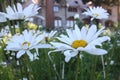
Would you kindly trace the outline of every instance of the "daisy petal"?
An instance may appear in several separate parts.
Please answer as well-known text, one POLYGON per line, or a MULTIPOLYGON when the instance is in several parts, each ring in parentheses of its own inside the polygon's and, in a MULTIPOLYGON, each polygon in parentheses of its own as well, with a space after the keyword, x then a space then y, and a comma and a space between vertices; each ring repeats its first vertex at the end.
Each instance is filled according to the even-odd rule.
POLYGON ((95 45, 93 46, 97 45, 102 46, 102 43, 108 40, 109 42, 110 40, 111 39, 107 36, 102 36, 104 37, 100 37, 94 40, 90 43, 89 42, 88 46, 95 45))
POLYGON ((103 49, 97 48, 78 48, 78 50, 87 52, 88 53, 94 55, 102 55, 107 54, 107 51, 103 49))
POLYGON ((34 57, 33 55, 29 50, 26 52, 29 57, 32 62, 34 57))
POLYGON ((87 34, 86 38, 87 42, 90 42, 92 38, 95 34, 97 30, 97 29, 96 25, 94 25, 90 26, 90 27, 87 34))
POLYGON ((78 51, 66 50, 65 52, 64 50, 65 60, 66 62, 70 62, 68 61, 73 57, 75 57, 78 53, 78 51))
POLYGON ((25 54, 25 50, 22 50, 18 51, 18 52, 16 57, 19 58, 23 55, 25 54))

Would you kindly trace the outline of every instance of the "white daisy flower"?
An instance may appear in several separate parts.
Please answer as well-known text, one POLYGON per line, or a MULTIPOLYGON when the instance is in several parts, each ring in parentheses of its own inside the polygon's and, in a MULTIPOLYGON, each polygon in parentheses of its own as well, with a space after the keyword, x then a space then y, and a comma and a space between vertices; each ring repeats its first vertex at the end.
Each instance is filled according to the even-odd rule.
MULTIPOLYGON (((55 51, 62 51, 64 52, 65 57, 65 61, 67 62, 73 57, 77 56, 77 55, 80 51, 84 51, 91 54, 96 55, 103 55, 107 53, 107 51, 103 49, 95 47, 98 46, 102 46, 102 44, 105 40, 106 41, 111 39, 107 36, 105 36, 99 37, 99 36, 103 31, 104 28, 101 28, 98 32, 97 29, 96 25, 90 25, 92 26, 88 29, 85 28, 87 27, 82 27, 81 31, 76 24, 75 27, 75 29, 73 30, 68 29, 66 30, 67 34, 68 35, 61 34, 63 35, 59 35, 61 36, 56 38, 61 42, 51 42, 51 44, 55 47, 55 51)), ((54 52, 54 51, 50 51, 50 52, 54 52)))
POLYGON ((58 32, 56 31, 52 31, 50 32, 44 32, 45 34, 45 40, 48 41, 52 40, 56 34, 58 32))
POLYGON ((27 54, 30 58, 31 62, 33 60, 34 56, 30 51, 30 50, 35 49, 36 51, 37 56, 38 54, 38 48, 47 48, 52 47, 48 44, 44 44, 39 42, 41 41, 45 38, 44 37, 45 34, 32 33, 32 31, 28 31, 26 30, 24 31, 23 32, 23 33, 19 35, 14 35, 7 43, 6 49, 4 50, 14 51, 18 51, 17 54, 17 56, 15 57, 19 58, 26 53, 27 53, 27 54))
POLYGON ((7 14, 6 12, 6 17, 10 20, 14 20, 23 19, 30 20, 28 19, 38 14, 38 10, 41 8, 37 7, 37 5, 33 4, 31 4, 23 9, 22 5, 19 3, 17 3, 16 7, 14 4, 12 9, 11 5, 10 7, 9 5, 6 9, 7 14))
POLYGON ((83 14, 87 16, 93 17, 91 19, 91 20, 96 19, 107 19, 109 15, 107 12, 107 10, 106 10, 101 7, 88 7, 90 8, 86 9, 86 11, 81 14, 83 14))

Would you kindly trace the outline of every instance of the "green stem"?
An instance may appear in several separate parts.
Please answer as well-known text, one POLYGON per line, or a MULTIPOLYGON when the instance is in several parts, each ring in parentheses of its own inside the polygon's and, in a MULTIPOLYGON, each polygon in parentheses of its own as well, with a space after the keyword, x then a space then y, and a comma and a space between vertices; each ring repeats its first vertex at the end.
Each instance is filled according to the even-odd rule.
POLYGON ((75 76, 75 80, 79 79, 78 78, 79 68, 79 59, 80 61, 79 55, 77 55, 77 59, 76 66, 75 76))
POLYGON ((30 80, 29 76, 28 67, 29 69, 28 65, 29 67, 29 61, 27 57, 25 56, 24 56, 19 60, 20 66, 21 79, 23 80, 24 75, 27 79, 28 80, 30 80), (25 74, 25 75, 22 74, 26 73, 25 74))
POLYGON ((24 55, 23 60, 24 64, 25 72, 27 79, 27 80, 31 80, 29 78, 29 70, 28 72, 29 66, 28 68, 29 64, 29 61, 27 57, 25 56, 24 55))
POLYGON ((49 76, 49 80, 52 80, 51 75, 50 63, 48 60, 48 64, 49 76))
POLYGON ((90 80, 96 80, 95 77, 96 66, 97 60, 97 56, 92 56, 92 64, 90 72, 91 70, 90 74, 91 72, 90 76, 90 80))
POLYGON ((12 25, 10 21, 11 20, 7 20, 7 23, 10 29, 11 34, 14 35, 13 28, 12 30, 12 25))
POLYGON ((47 63, 48 69, 49 80, 52 80, 51 74, 51 70, 49 58, 47 54, 45 53, 48 53, 46 49, 44 51, 45 55, 45 59, 47 59, 47 63))
POLYGON ((55 72, 58 79, 59 80, 61 80, 61 78, 56 68, 56 65, 53 60, 51 56, 49 54, 49 58, 53 66, 55 72))
POLYGON ((13 34, 15 34, 16 33, 15 22, 16 21, 12 21, 13 30, 13 34))
POLYGON ((101 57, 103 69, 103 74, 105 80, 106 77, 106 75, 104 62, 103 54, 101 57))
POLYGON ((81 59, 80 67, 81 69, 81 80, 84 80, 84 70, 83 63, 83 59, 81 59))
POLYGON ((62 65, 63 63, 62 68, 62 80, 64 80, 64 70, 65 64, 63 60, 62 65))
POLYGON ((23 20, 19 20, 20 32, 21 34, 24 29, 24 25, 23 20))
POLYGON ((29 74, 27 65, 26 64, 25 69, 27 80, 31 80, 29 78, 29 74))
POLYGON ((19 76, 21 76, 21 80, 23 80, 23 75, 22 66, 22 62, 23 61, 19 60, 20 66, 20 71, 21 75, 19 76))

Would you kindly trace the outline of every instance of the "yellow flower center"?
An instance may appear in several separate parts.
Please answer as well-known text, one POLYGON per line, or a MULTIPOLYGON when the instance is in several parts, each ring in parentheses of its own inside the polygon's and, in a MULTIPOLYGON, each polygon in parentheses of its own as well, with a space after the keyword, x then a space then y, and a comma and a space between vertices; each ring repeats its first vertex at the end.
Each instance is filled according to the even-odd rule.
POLYGON ((73 42, 71 46, 73 47, 73 48, 84 47, 88 44, 87 43, 85 40, 76 40, 74 41, 73 42))
POLYGON ((25 42, 22 43, 22 47, 23 46, 25 45, 30 46, 30 42, 25 41, 25 42))
POLYGON ((97 13, 93 13, 94 16, 97 17, 100 15, 97 13))

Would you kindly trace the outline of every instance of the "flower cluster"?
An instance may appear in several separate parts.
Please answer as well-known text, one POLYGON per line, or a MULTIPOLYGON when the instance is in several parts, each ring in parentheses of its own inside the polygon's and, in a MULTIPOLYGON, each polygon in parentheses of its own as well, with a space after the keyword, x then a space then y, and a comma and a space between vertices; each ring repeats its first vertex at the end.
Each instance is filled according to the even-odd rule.
MULTIPOLYGON (((43 31, 37 31, 37 25, 33 24, 29 22, 28 25, 29 26, 28 29, 30 28, 30 30, 19 31, 18 30, 19 34, 16 32, 16 33, 11 36, 13 37, 8 38, 6 42, 6 46, 5 50, 10 51, 17 51, 16 56, 18 58, 19 58, 26 53, 31 58, 29 59, 33 60, 33 56, 37 54, 38 56, 38 49, 41 48, 51 48, 55 50, 53 51, 61 51, 64 53, 65 59, 66 62, 70 62, 68 61, 73 57, 77 56, 79 53, 80 52, 84 51, 91 54, 96 55, 103 55, 107 53, 107 51, 95 46, 102 46, 102 43, 111 39, 107 36, 100 36, 100 34, 104 31, 104 27, 99 30, 97 30, 97 26, 94 24, 90 25, 88 29, 84 26, 80 29, 78 25, 75 25, 74 29, 66 29, 66 34, 61 34, 55 37, 53 37, 56 33, 57 35, 57 31, 51 31, 50 33, 43 31), (32 51, 30 50, 34 50, 36 51, 35 54, 30 52, 32 51), (32 28, 34 31, 31 30, 32 28), (57 38, 57 42, 56 40, 57 38)), ((3 17, 0 17, 2 20, 1 22, 7 21, 6 20, 7 17, 10 20, 20 20, 18 19, 26 20, 36 15, 37 15, 38 11, 40 8, 35 5, 36 4, 31 4, 27 7, 23 9, 22 5, 19 3, 17 3, 17 6, 13 5, 13 8, 10 6, 9 5, 6 9, 6 13, 1 12, 0 15, 3 17)), ((101 19, 108 18, 108 13, 101 7, 96 7, 91 8, 91 6, 87 11, 82 14, 84 14, 92 17, 92 19, 97 18, 97 19, 101 19)), ((14 24, 13 28, 15 26, 14 24)))
MULTIPOLYGON (((13 71, 15 74, 15 78, 18 71, 18 76, 21 72, 20 76, 23 76, 17 79, 29 79, 34 76, 35 78, 35 76, 31 74, 35 71, 40 72, 36 69, 42 67, 40 70, 49 72, 49 76, 52 80, 55 78, 60 80, 62 79, 69 80, 71 77, 72 72, 74 72, 75 80, 77 80, 79 74, 81 80, 84 80, 83 76, 88 72, 90 72, 89 73, 93 71, 94 74, 99 75, 100 74, 95 74, 99 72, 99 71, 95 72, 96 67, 96 63, 97 64, 103 65, 103 70, 104 76, 105 78, 105 70, 104 66, 117 64, 116 63, 116 62, 110 55, 109 57, 109 61, 106 60, 104 64, 103 55, 104 55, 110 52, 111 51, 107 51, 112 49, 114 45, 111 45, 111 39, 109 35, 108 37, 105 33, 106 28, 101 25, 95 23, 91 23, 97 19, 106 19, 110 16, 109 15, 106 10, 101 7, 88 7, 84 13, 80 14, 76 14, 74 18, 75 22, 73 27, 66 28, 54 29, 50 31, 45 30, 47 28, 40 25, 34 23, 34 21, 31 21, 31 17, 32 18, 40 17, 43 21, 44 17, 38 15, 38 10, 41 8, 36 5, 38 3, 37 1, 33 0, 32 0, 35 4, 31 4, 26 7, 23 7, 21 3, 17 3, 12 5, 8 5, 4 10, 6 11, 4 12, 0 12, 0 28, 1 26, 0 33, 0 51, 3 56, 5 56, 3 60, 1 58, 0 61, 0 68, 2 64, 3 65, 7 65, 5 66, 3 67, 13 66, 9 68, 14 68, 19 69, 14 72, 15 69, 10 69, 11 73, 13 71), (81 22, 80 15, 82 15, 89 16, 91 20, 90 19, 90 24, 85 24, 81 22), (102 63, 101 62, 97 62, 96 56, 101 57, 102 63), (68 78, 64 78, 64 73, 68 73, 70 72, 70 78, 68 74, 67 76, 68 78), (89 61, 88 62, 89 59, 91 63, 92 61, 92 65, 88 65, 89 61), (55 64, 59 62, 60 62, 60 66, 55 64), (36 66, 41 65, 43 65, 38 67, 33 67, 36 65, 36 66), (69 71, 64 69, 68 68, 69 66, 69 71), (51 73, 54 72, 50 70, 55 70, 55 73, 51 73), (110 49, 106 49, 106 44, 108 48, 110 49), (31 66, 32 64, 32 69, 28 66, 31 66), (54 55, 50 54, 54 52, 54 55), (66 62, 69 65, 65 65, 66 62), (73 69, 73 67, 75 63, 75 67, 73 69), (81 69, 83 70, 79 71, 79 68, 81 69), (61 69, 58 71, 57 73, 57 69, 61 69), (49 69, 46 68, 46 64, 47 66, 49 69), (89 71, 90 67, 92 69, 89 71), (49 60, 51 61, 49 64, 49 60), (62 78, 59 77, 62 76, 62 78), (63 54, 58 54, 61 53, 63 54), (52 61, 55 60, 57 61, 52 61), (95 70, 94 68, 95 65, 95 70), (53 68, 55 69, 50 69, 53 68), (59 74, 60 71, 60 76, 59 74)), ((93 76, 90 74, 91 79, 89 80, 93 80, 91 76, 93 76)), ((119 44, 118 44, 114 46, 119 46, 119 44)), ((120 42, 117 41, 116 43, 120 43, 120 42)), ((104 78, 102 76, 101 80, 104 78)), ((44 75, 46 79, 48 76, 47 77, 44 75)), ((1 71, 0 74, 2 74, 1 71)))

